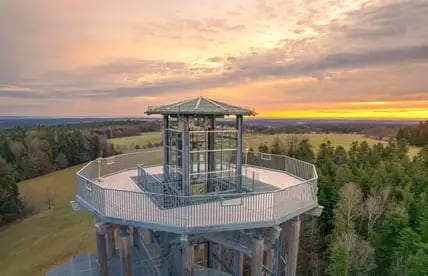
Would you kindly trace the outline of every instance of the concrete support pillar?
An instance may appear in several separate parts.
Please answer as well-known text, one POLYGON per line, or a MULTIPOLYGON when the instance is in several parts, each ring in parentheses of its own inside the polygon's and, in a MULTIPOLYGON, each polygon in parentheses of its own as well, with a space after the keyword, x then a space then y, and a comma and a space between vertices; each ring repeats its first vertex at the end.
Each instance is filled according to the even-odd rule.
POLYGON ((120 257, 122 276, 131 276, 132 274, 132 262, 130 232, 129 228, 126 226, 121 226, 120 229, 119 233, 120 239, 120 257))
POLYGON ((243 274, 243 255, 239 250, 235 250, 234 253, 234 275, 237 276, 242 276, 243 274))
POLYGON ((256 234, 252 242, 252 250, 251 271, 251 276, 260 276, 262 275, 264 244, 264 240, 260 234, 256 234))
POLYGON ((168 115, 164 115, 163 118, 163 134, 162 138, 163 146, 163 163, 164 177, 165 175, 168 180, 168 171, 167 164, 169 163, 168 159, 169 157, 169 153, 167 145, 168 143, 168 130, 169 126, 168 115))
POLYGON ((241 115, 237 115, 236 118, 237 139, 237 146, 236 161, 236 165, 237 185, 236 189, 239 193, 240 192, 242 187, 242 153, 243 155, 242 146, 242 142, 243 122, 243 116, 241 115))
POLYGON ((189 240, 188 235, 184 234, 182 234, 180 238, 181 242, 182 263, 183 265, 183 276, 191 276, 192 272, 193 260, 193 248, 190 244, 189 240))
POLYGON ((282 227, 283 228, 283 232, 285 239, 285 258, 286 262, 285 267, 285 274, 288 276, 295 276, 296 274, 297 262, 299 242, 300 228, 301 223, 299 215, 297 217, 284 223, 282 227))
POLYGON ((108 276, 108 269, 107 256, 106 235, 105 237, 106 231, 106 225, 101 222, 96 218, 95 217, 96 242, 97 256, 99 267, 99 275, 102 276, 108 276))
POLYGON ((107 251, 107 256, 109 260, 112 256, 116 255, 115 233, 115 226, 111 224, 107 226, 106 233, 107 251))

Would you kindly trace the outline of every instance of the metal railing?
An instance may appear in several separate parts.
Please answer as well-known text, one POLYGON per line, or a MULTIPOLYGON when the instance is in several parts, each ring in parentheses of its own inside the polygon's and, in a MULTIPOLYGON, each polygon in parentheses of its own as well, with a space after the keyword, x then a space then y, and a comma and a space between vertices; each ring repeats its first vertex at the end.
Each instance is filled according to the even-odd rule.
POLYGON ((147 186, 145 191, 129 191, 103 187, 100 183, 102 178, 121 171, 132 169, 137 169, 138 164, 156 164, 161 162, 162 151, 144 151, 102 159, 98 159, 90 162, 77 173, 77 199, 103 215, 108 217, 173 227, 185 228, 202 227, 214 227, 218 225, 226 225, 259 222, 276 221, 287 214, 317 206, 317 177, 314 165, 286 156, 256 153, 244 153, 247 165, 258 167, 272 171, 281 171, 297 179, 296 183, 291 186, 263 192, 221 193, 186 196, 174 194, 165 191, 163 187, 155 186, 161 182, 155 179, 152 186, 147 186), (156 202, 161 202, 170 209, 161 208, 156 202))

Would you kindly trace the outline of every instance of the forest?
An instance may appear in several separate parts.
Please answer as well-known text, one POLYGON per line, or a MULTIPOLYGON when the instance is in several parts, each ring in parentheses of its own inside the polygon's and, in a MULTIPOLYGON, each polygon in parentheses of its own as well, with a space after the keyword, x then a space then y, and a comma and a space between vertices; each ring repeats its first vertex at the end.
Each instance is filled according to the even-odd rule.
POLYGON ((307 138, 300 142, 292 137, 283 142, 278 137, 271 145, 261 144, 257 150, 279 154, 286 154, 310 162, 315 162, 319 174, 318 195, 319 204, 325 207, 320 218, 305 217, 303 221, 300 242, 298 275, 428 275, 428 146, 424 147, 417 157, 410 161, 407 152, 407 144, 405 140, 392 140, 385 146, 380 143, 371 147, 366 142, 354 143, 347 152, 342 146, 333 147, 330 142, 323 143, 315 157, 307 138))
POLYGON ((101 157, 119 153, 107 142, 108 138, 120 137, 138 134, 145 131, 155 131, 159 130, 158 122, 136 121, 124 121, 122 122, 100 122, 84 124, 76 124, 52 126, 39 126, 28 128, 16 128, 0 131, 0 225, 12 221, 26 213, 25 203, 19 197, 17 182, 46 174, 53 171, 75 165, 101 157))
POLYGON ((398 131, 397 135, 397 139, 403 139, 407 141, 410 145, 419 146, 423 146, 428 145, 428 121, 424 121, 426 122, 420 122, 417 127, 412 127, 402 128, 398 131))

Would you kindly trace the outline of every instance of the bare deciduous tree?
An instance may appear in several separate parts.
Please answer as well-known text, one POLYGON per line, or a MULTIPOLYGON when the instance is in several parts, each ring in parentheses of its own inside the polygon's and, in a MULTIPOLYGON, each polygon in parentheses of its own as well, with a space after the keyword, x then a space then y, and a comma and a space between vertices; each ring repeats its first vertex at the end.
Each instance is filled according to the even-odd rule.
POLYGON ((56 189, 52 188, 47 188, 45 191, 45 202, 47 206, 48 210, 52 208, 54 204, 56 196, 56 189))
POLYGON ((355 221, 361 214, 362 200, 362 193, 360 189, 356 184, 352 183, 347 183, 341 188, 340 193, 340 197, 341 199, 338 204, 335 215, 335 226, 339 233, 347 232, 348 229, 352 229, 355 221))
POLYGON ((367 232, 368 236, 370 236, 375 225, 379 218, 384 214, 388 200, 390 192, 390 188, 384 188, 380 190, 372 190, 370 194, 366 200, 364 204, 365 208, 364 209, 364 214, 367 219, 367 232))

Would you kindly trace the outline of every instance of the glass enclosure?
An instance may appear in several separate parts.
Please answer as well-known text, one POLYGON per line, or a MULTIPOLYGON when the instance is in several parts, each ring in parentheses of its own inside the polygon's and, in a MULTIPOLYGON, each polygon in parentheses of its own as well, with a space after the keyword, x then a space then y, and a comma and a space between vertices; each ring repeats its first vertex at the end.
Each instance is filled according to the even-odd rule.
POLYGON ((183 162, 186 144, 184 137, 187 133, 186 128, 188 129, 188 170, 190 189, 190 195, 203 194, 213 192, 223 192, 235 189, 236 183, 236 155, 238 151, 238 129, 222 125, 215 126, 214 118, 201 118, 187 117, 182 122, 173 118, 169 118, 166 133, 167 141, 165 147, 167 159, 165 163, 166 171, 165 180, 176 186, 175 189, 182 191, 182 185, 179 183, 185 180, 184 171, 185 162, 183 162))

